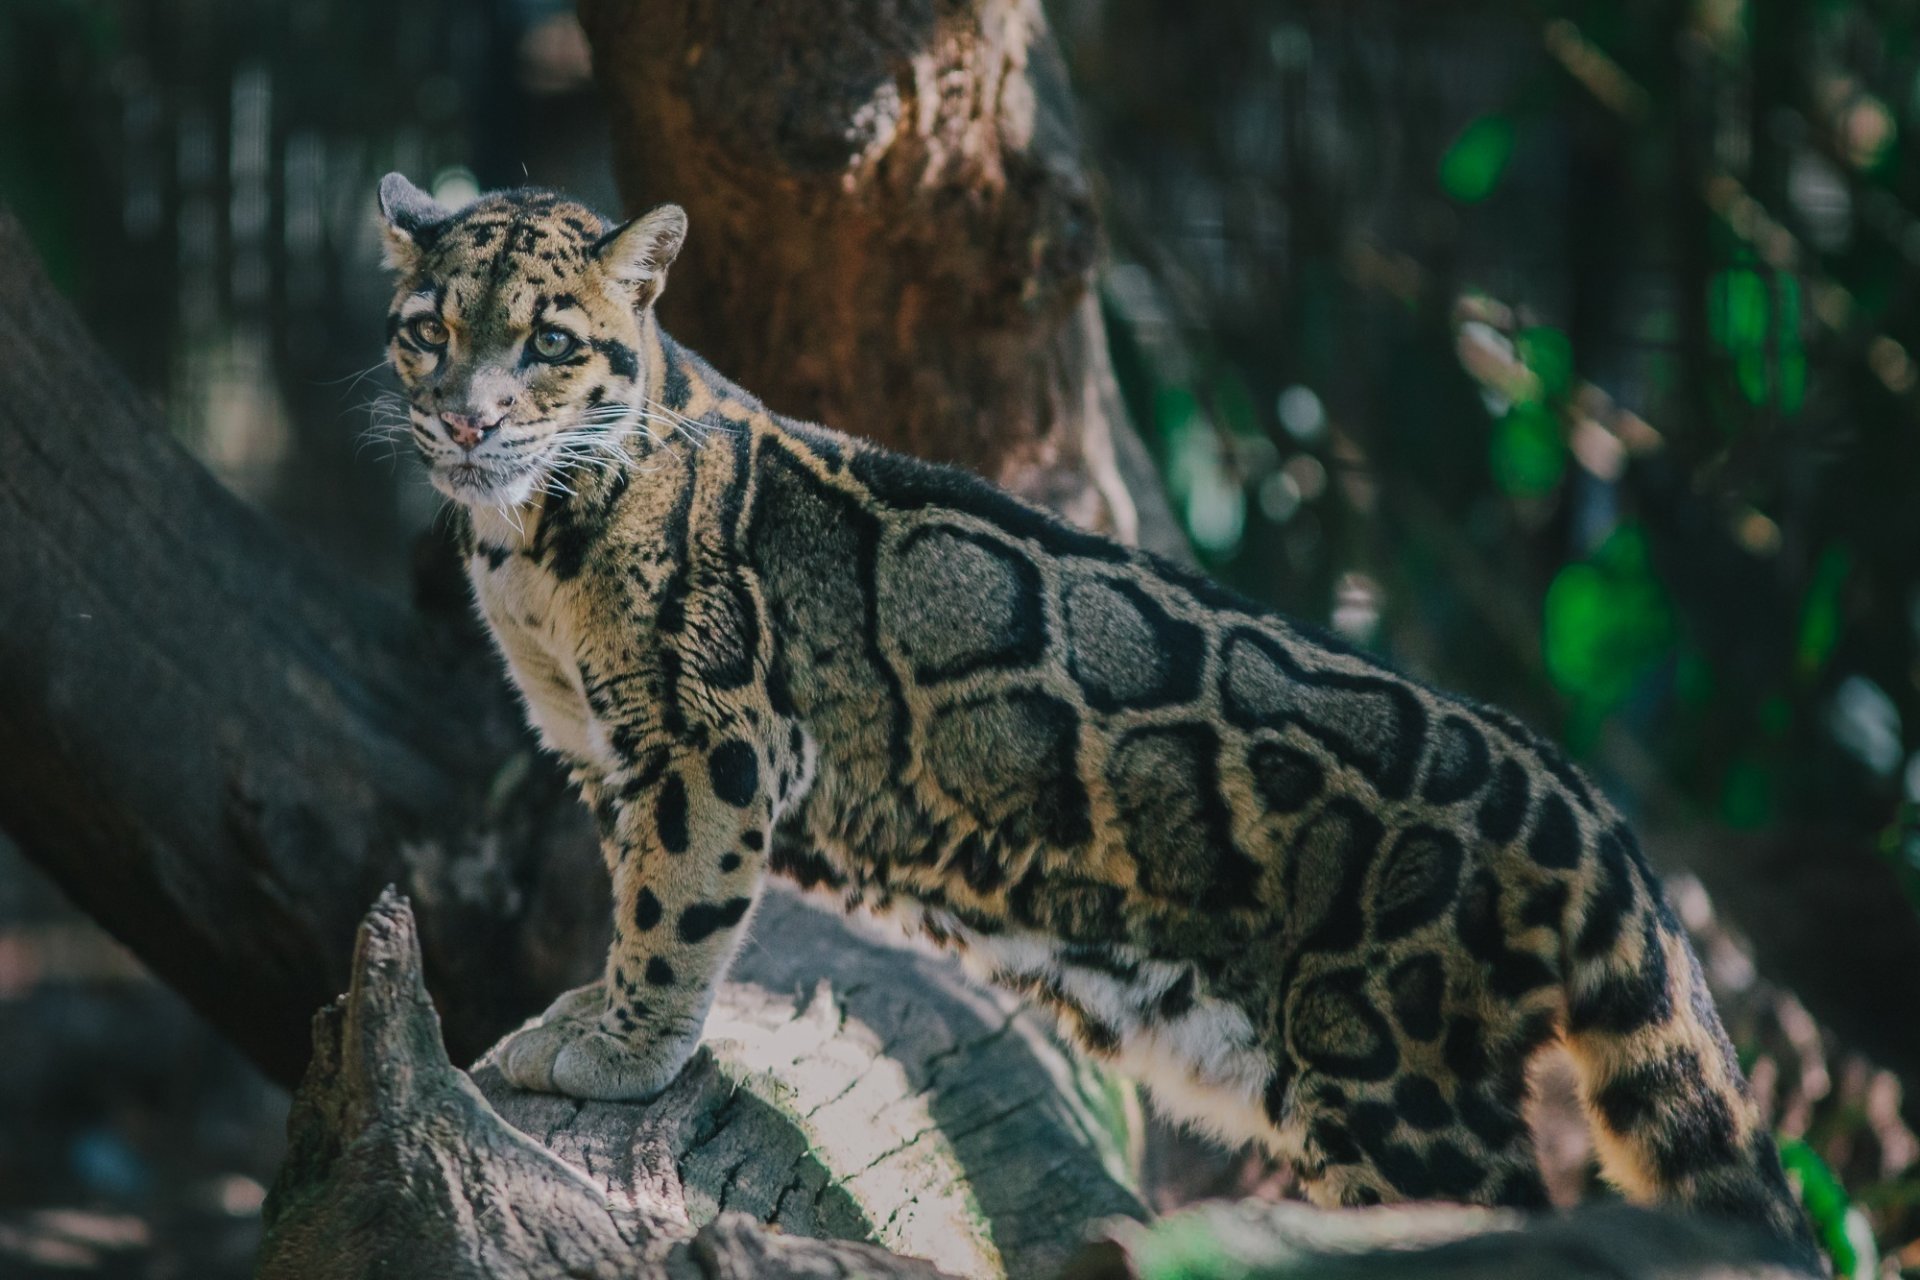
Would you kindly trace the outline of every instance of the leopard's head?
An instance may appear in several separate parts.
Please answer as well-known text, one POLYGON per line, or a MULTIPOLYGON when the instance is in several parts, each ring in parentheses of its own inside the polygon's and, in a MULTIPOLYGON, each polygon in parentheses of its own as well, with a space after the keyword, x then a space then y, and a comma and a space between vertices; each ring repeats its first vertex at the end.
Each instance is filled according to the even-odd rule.
POLYGON ((440 492, 468 506, 510 510, 527 501, 569 466, 608 464, 624 455, 621 442, 645 419, 649 394, 642 336, 686 229, 685 212, 672 204, 615 227, 596 213, 550 192, 525 189, 488 194, 457 210, 446 208, 398 174, 389 174, 379 188, 387 261, 398 281, 388 320, 389 358, 406 393, 410 431, 440 492))

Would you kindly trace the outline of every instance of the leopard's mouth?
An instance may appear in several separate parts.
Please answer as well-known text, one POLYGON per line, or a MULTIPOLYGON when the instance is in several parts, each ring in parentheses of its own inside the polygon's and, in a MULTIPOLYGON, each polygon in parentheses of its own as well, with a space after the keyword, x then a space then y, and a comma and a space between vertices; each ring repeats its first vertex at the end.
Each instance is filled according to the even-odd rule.
POLYGON ((467 505, 496 507, 519 505, 532 489, 536 468, 522 462, 466 456, 457 460, 437 462, 430 468, 432 484, 446 496, 467 505))

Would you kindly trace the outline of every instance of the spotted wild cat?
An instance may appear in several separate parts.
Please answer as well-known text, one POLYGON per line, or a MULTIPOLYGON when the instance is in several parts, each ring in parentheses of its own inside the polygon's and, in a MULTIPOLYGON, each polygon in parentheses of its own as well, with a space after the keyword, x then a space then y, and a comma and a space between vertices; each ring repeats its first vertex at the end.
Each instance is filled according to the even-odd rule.
POLYGON ((551 192, 505 191, 449 211, 394 174, 380 186, 390 264, 398 275, 389 347, 434 484, 459 504, 473 591, 544 743, 570 763, 599 822, 615 888, 616 935, 603 983, 571 993, 499 1049, 500 1068, 519 1085, 583 1097, 643 1099, 663 1089, 686 1062, 769 868, 899 918, 960 953, 978 974, 1055 1011, 1071 1040, 1147 1083, 1161 1106, 1233 1140, 1259 1139, 1293 1160, 1322 1204, 1430 1198, 1537 1207, 1546 1201, 1521 1106, 1529 1054, 1561 1036, 1577 1062, 1607 1173, 1631 1195, 1741 1217, 1812 1249, 1686 940, 1616 811, 1555 749, 1503 714, 1436 693, 1329 639, 1168 564, 1065 524, 971 477, 772 413, 661 332, 652 311, 686 227, 673 205, 617 227, 551 192))

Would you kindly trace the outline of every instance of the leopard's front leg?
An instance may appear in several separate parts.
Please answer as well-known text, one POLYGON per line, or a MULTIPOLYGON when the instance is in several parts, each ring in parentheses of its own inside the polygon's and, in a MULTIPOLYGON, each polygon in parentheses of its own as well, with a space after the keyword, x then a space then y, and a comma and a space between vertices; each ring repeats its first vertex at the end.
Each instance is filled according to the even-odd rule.
POLYGON ((563 996, 539 1022, 514 1034, 500 1047, 496 1059, 507 1080, 524 1088, 602 1100, 644 1100, 664 1091, 695 1051, 714 995, 761 885, 772 815, 762 760, 751 743, 731 737, 705 749, 682 747, 630 770, 617 770, 589 789, 599 814, 614 888, 615 934, 604 981, 563 996))

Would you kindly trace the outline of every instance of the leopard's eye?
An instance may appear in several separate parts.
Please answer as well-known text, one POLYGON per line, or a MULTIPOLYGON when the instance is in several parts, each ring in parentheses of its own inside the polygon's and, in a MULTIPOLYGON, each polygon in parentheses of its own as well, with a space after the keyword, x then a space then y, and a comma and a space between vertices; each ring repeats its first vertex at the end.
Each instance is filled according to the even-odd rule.
POLYGON ((422 345, 433 348, 444 347, 448 340, 449 333, 445 324, 437 318, 430 316, 422 316, 412 321, 409 326, 410 335, 422 345))
POLYGON ((533 353, 543 360, 556 361, 564 358, 573 352, 578 344, 573 335, 560 328, 545 328, 536 333, 531 342, 533 353))

